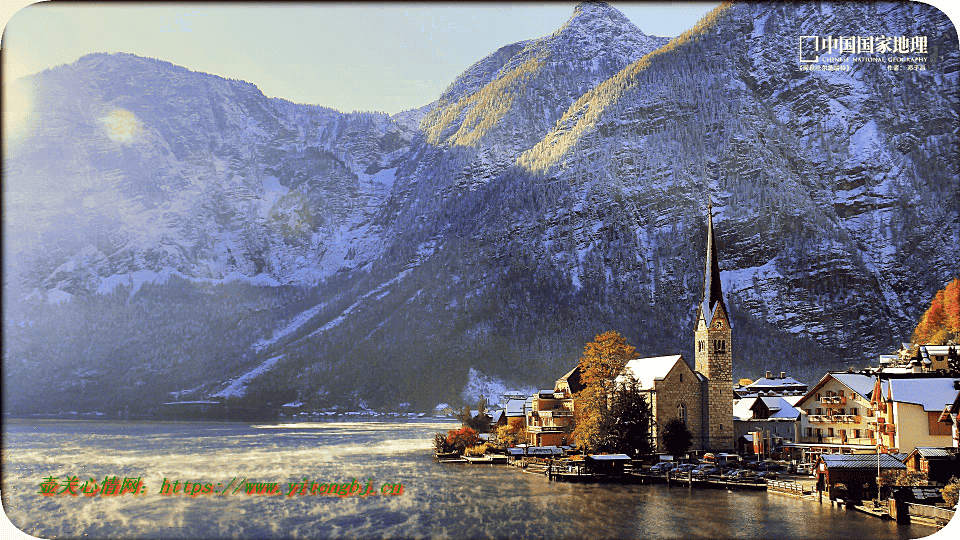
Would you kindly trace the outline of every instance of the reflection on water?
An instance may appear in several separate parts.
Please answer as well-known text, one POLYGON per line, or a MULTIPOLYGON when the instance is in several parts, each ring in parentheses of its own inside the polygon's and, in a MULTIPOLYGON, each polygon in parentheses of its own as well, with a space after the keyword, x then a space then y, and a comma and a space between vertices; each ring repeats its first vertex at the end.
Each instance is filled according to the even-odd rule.
POLYGON ((486 537, 535 538, 868 538, 872 540, 924 537, 934 530, 920 526, 903 527, 865 515, 784 496, 658 486, 556 484, 510 467, 439 465, 431 457, 432 434, 459 426, 434 421, 267 424, 153 422, 39 421, 14 420, 4 423, 2 486, 4 506, 12 522, 27 533, 40 537, 201 538, 232 537, 260 538, 425 537, 469 538, 486 537), (148 490, 140 496, 46 497, 37 493, 44 477, 68 478, 141 477, 148 490), (285 494, 277 496, 232 494, 187 496, 158 494, 164 479, 226 486, 232 482, 278 482, 285 494), (288 495, 290 482, 302 485, 304 479, 319 483, 357 482, 364 485, 403 484, 402 496, 337 497, 313 495, 288 495))

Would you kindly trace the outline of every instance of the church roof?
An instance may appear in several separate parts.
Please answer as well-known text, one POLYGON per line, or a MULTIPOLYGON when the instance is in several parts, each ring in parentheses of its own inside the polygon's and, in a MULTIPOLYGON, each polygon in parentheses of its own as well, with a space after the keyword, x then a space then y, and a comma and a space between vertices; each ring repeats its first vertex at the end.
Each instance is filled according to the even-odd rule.
POLYGON ((700 311, 707 324, 710 326, 719 306, 723 309, 724 313, 729 313, 723 300, 720 277, 718 253, 712 220, 712 209, 708 205, 708 220, 707 243, 703 296, 701 302, 700 311))
POLYGON ((662 379, 680 362, 685 364, 681 355, 665 356, 635 359, 628 361, 624 367, 624 372, 617 378, 618 382, 622 380, 627 371, 638 381, 639 388, 643 390, 649 390, 654 389, 654 382, 658 379, 662 379))

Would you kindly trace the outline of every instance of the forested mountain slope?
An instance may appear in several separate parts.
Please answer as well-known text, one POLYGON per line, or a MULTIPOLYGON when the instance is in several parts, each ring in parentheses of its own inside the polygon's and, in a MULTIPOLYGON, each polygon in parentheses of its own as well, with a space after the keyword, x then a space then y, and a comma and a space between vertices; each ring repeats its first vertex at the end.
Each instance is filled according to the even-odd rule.
POLYGON ((316 407, 431 407, 439 401, 455 402, 487 376, 510 387, 547 386, 576 362, 584 344, 600 332, 616 329, 643 355, 681 353, 692 360, 693 320, 702 282, 707 204, 712 201, 724 288, 734 327, 734 377, 781 370, 812 382, 826 370, 864 365, 910 335, 930 295, 959 272, 960 204, 957 31, 937 9, 914 3, 776 3, 726 3, 674 40, 647 36, 607 4, 580 4, 565 26, 552 35, 504 46, 465 71, 434 104, 396 116, 338 111, 265 98, 254 86, 127 55, 93 55, 32 77, 22 89, 36 95, 36 125, 4 159, 5 203, 20 219, 5 222, 4 367, 6 384, 25 389, 7 402, 16 411, 155 409, 165 400, 222 397, 239 404, 266 407, 297 401, 316 407), (890 69, 884 62, 849 62, 850 71, 801 71, 797 41, 806 35, 926 37, 925 70, 890 69), (91 396, 120 377, 126 387, 91 396), (56 397, 40 401, 39 392, 52 388, 56 397))

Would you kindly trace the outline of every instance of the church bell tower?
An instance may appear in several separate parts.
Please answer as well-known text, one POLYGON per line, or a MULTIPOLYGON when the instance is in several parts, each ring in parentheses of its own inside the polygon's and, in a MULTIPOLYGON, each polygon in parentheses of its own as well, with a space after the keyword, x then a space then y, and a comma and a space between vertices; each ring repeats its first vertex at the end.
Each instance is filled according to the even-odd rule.
POLYGON ((703 429, 702 438, 705 451, 732 451, 734 447, 733 418, 732 352, 731 328, 728 311, 722 296, 717 248, 712 219, 712 205, 708 205, 707 240, 703 296, 698 309, 695 334, 695 358, 696 370, 705 377, 702 390, 703 429))

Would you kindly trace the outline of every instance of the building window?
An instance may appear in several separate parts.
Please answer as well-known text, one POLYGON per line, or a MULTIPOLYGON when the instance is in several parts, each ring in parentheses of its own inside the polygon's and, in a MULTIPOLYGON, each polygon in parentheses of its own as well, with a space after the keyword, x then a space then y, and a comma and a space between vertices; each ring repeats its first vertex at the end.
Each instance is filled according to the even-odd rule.
POLYGON ((859 409, 857 408, 851 408, 850 410, 850 414, 854 416, 859 415, 859 409))
POLYGON ((805 434, 807 437, 811 437, 813 433, 813 429, 809 427, 805 428, 805 434))
POLYGON ((840 408, 837 414, 841 415, 845 415, 845 410, 844 408, 840 408))
POLYGON ((821 395, 822 394, 818 393, 816 394, 816 398, 818 401, 821 400, 821 395))
POLYGON ((824 409, 820 408, 816 408, 816 415, 821 415, 823 414, 822 411, 824 409))
POLYGON ((852 434, 853 438, 860 438, 860 436, 861 434, 859 429, 854 429, 852 430, 853 436, 852 434))
POLYGON ((834 428, 827 428, 827 436, 830 437, 834 437, 834 428))
POLYGON ((680 373, 679 376, 679 382, 682 383, 683 381, 683 373, 680 373))
POLYGON ((677 415, 685 427, 687 424, 687 418, 684 404, 680 403, 677 408, 677 415))

